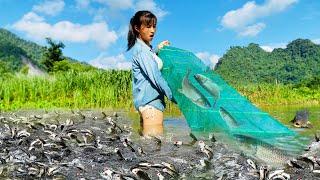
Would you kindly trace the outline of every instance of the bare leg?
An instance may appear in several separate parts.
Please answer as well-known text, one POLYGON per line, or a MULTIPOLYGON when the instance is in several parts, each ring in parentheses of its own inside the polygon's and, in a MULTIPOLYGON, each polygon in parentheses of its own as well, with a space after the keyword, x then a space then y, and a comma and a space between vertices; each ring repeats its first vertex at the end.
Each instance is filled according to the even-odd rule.
POLYGON ((153 108, 147 108, 140 113, 142 118, 142 121, 143 135, 162 135, 163 133, 163 112, 157 109, 152 107, 153 108))

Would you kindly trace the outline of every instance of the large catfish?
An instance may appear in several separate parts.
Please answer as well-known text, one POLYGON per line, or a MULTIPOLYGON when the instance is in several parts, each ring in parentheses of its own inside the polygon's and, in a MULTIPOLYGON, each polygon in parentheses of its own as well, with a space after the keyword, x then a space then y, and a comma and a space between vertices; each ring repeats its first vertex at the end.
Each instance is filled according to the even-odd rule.
POLYGON ((182 88, 178 90, 179 92, 183 94, 188 98, 194 103, 199 106, 203 108, 209 108, 211 107, 210 104, 206 98, 195 86, 190 83, 189 78, 188 80, 191 71, 189 69, 188 71, 184 78, 183 79, 182 84, 182 88))
POLYGON ((205 89, 214 97, 215 101, 213 105, 214 108, 217 102, 220 97, 220 90, 219 86, 207 77, 203 75, 199 74, 194 75, 195 78, 204 89, 205 89))
MULTIPOLYGON (((235 137, 238 142, 237 143, 237 147, 239 147, 242 152, 247 156, 255 158, 260 161, 267 164, 272 167, 277 168, 285 166, 293 157, 293 152, 296 156, 297 151, 302 147, 294 146, 298 149, 291 149, 292 147, 290 149, 286 150, 258 139, 257 138, 245 135, 237 134, 232 135, 235 137), (291 151, 288 150, 293 150, 291 151)), ((290 147, 289 144, 288 147, 290 147)))

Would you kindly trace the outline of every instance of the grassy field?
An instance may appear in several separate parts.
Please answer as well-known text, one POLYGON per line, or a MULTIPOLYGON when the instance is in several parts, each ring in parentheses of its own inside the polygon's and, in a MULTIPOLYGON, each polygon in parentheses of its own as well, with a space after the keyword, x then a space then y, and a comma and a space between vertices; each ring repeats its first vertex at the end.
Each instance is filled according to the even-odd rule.
MULTIPOLYGON (((131 78, 131 71, 90 71, 88 72, 66 72, 40 77, 29 77, 22 75, 17 75, 10 78, 0 79, 0 110, 5 111, 21 109, 33 109, 44 108, 48 109, 55 108, 77 108, 81 109, 90 108, 119 108, 128 110, 133 109, 131 78)), ((320 89, 310 89, 306 87, 295 88, 289 85, 282 85, 262 84, 258 85, 250 84, 252 85, 239 86, 235 87, 241 94, 245 96, 254 103, 260 106, 271 105, 292 105, 297 104, 316 105, 320 104, 320 89)), ((174 113, 179 110, 174 104, 168 103, 167 112, 174 113)))
POLYGON ((58 107, 73 108, 128 108, 132 106, 131 79, 131 73, 128 71, 94 71, 90 72, 83 72, 79 73, 75 72, 68 72, 42 77, 34 77, 18 76, 8 79, 0 79, 0 109, 3 110, 29 109, 40 108, 54 108, 58 107))
POLYGON ((295 87, 291 85, 285 85, 277 84, 279 85, 271 84, 250 84, 252 85, 239 86, 235 87, 241 94, 245 96, 251 101, 260 106, 275 105, 320 105, 320 89, 313 89, 306 87, 295 87))

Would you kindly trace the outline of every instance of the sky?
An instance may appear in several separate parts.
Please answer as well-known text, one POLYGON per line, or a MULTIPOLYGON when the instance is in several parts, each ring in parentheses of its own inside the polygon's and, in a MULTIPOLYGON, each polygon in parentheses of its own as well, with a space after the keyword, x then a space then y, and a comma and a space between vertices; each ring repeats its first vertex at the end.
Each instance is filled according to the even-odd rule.
POLYGON ((275 48, 285 48, 287 44, 298 38, 307 38, 320 45, 320 0, 256 0, 252 1, 240 0, 203 0, 199 1, 193 0, 0 0, 0 27, 8 30, 27 40, 35 42, 43 46, 47 45, 44 38, 51 37, 55 42, 62 41, 65 45, 63 51, 64 55, 93 65, 100 68, 109 69, 131 69, 130 52, 126 52, 128 25, 131 17, 139 10, 148 10, 152 12, 158 17, 157 32, 152 43, 154 47, 163 40, 169 40, 172 46, 192 51, 208 65, 214 67, 215 63, 233 46, 246 46, 250 43, 255 43, 265 50, 270 52, 275 48))

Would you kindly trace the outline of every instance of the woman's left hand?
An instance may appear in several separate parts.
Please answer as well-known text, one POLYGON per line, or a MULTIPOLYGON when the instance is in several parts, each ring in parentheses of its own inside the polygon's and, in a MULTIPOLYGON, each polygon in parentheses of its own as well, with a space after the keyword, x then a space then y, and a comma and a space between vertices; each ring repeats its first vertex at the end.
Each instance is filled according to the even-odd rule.
POLYGON ((161 41, 163 42, 159 43, 157 47, 158 47, 158 50, 162 49, 165 45, 166 46, 170 45, 170 42, 168 40, 164 40, 166 41, 161 41))

